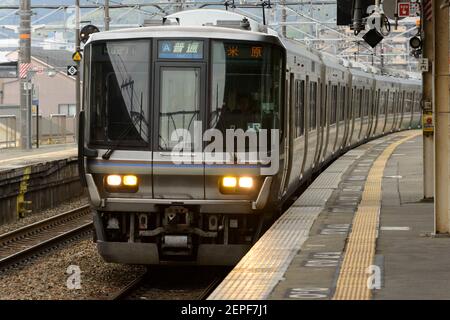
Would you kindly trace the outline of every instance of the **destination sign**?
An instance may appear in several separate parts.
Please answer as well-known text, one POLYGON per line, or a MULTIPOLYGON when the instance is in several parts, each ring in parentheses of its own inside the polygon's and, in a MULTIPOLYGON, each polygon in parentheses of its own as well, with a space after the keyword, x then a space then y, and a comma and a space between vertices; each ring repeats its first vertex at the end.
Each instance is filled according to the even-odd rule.
POLYGON ((165 59, 203 59, 203 41, 185 40, 165 40, 158 42, 158 58, 165 59))
POLYGON ((265 55, 266 51, 264 47, 260 45, 253 45, 253 46, 238 44, 233 44, 227 43, 224 48, 225 50, 225 54, 227 58, 238 59, 263 59, 265 55))

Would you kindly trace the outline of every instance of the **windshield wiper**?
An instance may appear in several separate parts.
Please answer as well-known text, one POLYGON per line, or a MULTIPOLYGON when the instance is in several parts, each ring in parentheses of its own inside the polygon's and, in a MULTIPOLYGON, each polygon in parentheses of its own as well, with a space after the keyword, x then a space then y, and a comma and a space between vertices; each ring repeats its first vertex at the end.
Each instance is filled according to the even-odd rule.
MULTIPOLYGON (((141 113, 133 111, 130 113, 132 120, 128 125, 121 133, 117 139, 117 143, 109 147, 107 151, 102 155, 102 159, 107 160, 111 157, 112 153, 119 147, 122 145, 122 139, 134 128, 138 121, 144 122, 144 126, 145 124, 148 129, 148 124, 144 117, 141 113)), ((140 127, 139 135, 141 135, 142 131, 142 127, 140 124, 139 128, 140 127)))

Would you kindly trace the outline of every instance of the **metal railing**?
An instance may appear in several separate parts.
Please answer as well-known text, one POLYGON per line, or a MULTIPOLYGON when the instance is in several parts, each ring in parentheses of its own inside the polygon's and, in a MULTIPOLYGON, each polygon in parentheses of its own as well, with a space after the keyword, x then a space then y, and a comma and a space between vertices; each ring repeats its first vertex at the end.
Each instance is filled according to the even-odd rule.
POLYGON ((17 147, 17 121, 16 116, 12 115, 0 115, 0 148, 12 148, 17 147))
MULTIPOLYGON (((36 115, 33 115, 32 120, 32 136, 33 144, 36 145, 39 138, 39 144, 59 144, 75 142, 75 130, 76 120, 75 116, 68 116, 61 114, 52 114, 48 117, 39 116, 39 124, 37 124, 36 115)), ((0 148, 14 148, 19 146, 20 134, 20 129, 17 125, 18 120, 16 116, 12 115, 0 115, 0 148)))

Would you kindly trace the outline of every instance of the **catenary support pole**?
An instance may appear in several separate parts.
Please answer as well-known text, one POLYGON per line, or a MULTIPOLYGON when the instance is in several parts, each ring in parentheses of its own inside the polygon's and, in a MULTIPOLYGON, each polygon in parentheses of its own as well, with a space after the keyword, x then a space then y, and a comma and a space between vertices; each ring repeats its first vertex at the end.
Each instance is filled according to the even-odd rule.
POLYGON ((432 1, 433 11, 433 29, 440 32, 434 32, 434 59, 433 74, 434 96, 433 102, 435 121, 435 142, 434 146, 435 160, 434 168, 435 184, 435 230, 436 234, 448 234, 450 230, 449 225, 449 165, 448 161, 449 157, 449 139, 448 135, 449 117, 449 27, 449 12, 448 8, 440 9, 441 1, 432 1))
MULTIPOLYGON (((424 199, 432 199, 434 196, 434 176, 433 172, 434 160, 434 154, 433 150, 434 144, 434 132, 423 132, 423 195, 424 199)), ((425 114, 432 111, 433 85, 433 74, 430 66, 428 72, 423 72, 422 77, 423 88, 422 105, 423 113, 425 114)), ((424 54, 424 58, 427 58, 429 62, 429 66, 433 65, 434 56, 433 51, 433 25, 432 21, 422 18, 424 36, 423 49, 424 54)))
POLYGON ((29 89, 30 84, 27 70, 30 68, 31 58, 31 17, 30 0, 20 0, 20 9, 19 14, 20 18, 19 39, 19 63, 22 76, 20 78, 20 135, 21 133, 20 144, 22 149, 30 149, 31 143, 28 142, 28 113, 31 113, 31 110, 28 110, 28 102, 30 98, 31 92, 29 89))

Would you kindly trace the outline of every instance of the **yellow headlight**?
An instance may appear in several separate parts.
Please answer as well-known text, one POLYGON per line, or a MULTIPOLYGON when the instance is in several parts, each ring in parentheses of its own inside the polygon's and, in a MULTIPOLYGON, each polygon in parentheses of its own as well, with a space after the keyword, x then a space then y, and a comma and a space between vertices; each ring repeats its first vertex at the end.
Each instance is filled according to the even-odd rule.
POLYGON ((240 178, 239 179, 239 187, 241 188, 245 188, 249 189, 253 187, 253 178, 249 177, 242 177, 240 178))
POLYGON ((222 180, 222 186, 225 187, 229 188, 236 187, 237 183, 237 179, 234 177, 224 177, 222 180))
POLYGON ((136 176, 132 175, 125 175, 123 178, 123 184, 126 186, 136 186, 138 182, 138 180, 136 176))
POLYGON ((120 175, 108 175, 106 181, 107 185, 112 186, 120 186, 122 182, 122 179, 120 175))

